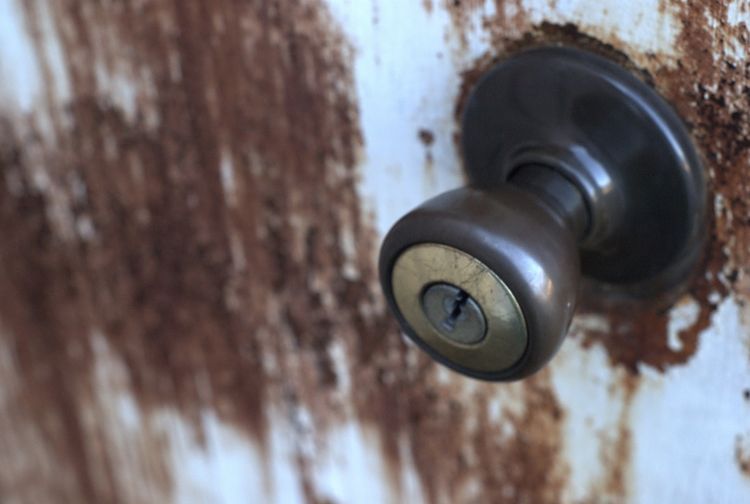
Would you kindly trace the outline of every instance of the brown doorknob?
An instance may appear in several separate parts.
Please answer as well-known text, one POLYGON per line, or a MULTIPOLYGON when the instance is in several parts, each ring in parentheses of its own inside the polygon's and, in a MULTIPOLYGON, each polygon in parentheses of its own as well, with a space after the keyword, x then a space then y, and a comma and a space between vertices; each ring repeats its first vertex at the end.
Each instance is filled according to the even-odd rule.
POLYGON ((437 360, 469 376, 492 380, 516 380, 538 370, 555 354, 567 333, 577 302, 581 273, 602 286, 604 290, 639 296, 654 295, 679 286, 695 266, 703 234, 706 193, 703 170, 685 128, 670 107, 648 86, 606 59, 576 49, 548 48, 524 52, 497 65, 476 85, 463 116, 463 146, 469 186, 444 193, 420 205, 400 219, 387 234, 380 253, 381 282, 390 307, 407 335, 437 360))

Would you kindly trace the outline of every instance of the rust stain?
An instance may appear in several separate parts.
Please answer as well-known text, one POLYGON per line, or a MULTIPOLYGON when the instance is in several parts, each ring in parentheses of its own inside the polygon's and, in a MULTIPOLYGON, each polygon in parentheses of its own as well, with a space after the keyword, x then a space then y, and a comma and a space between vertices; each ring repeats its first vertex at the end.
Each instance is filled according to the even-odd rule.
POLYGON ((508 413, 506 422, 514 429, 510 438, 495 446, 488 437, 488 433, 497 432, 505 423, 498 425, 485 417, 480 422, 479 434, 475 439, 478 451, 484 489, 483 498, 490 502, 525 503, 557 503, 566 484, 569 470, 562 455, 562 425, 564 421, 564 411, 552 391, 548 376, 543 375, 524 381, 522 399, 525 408, 522 414, 508 413))
POLYGON ((426 148, 431 147, 434 143, 435 139, 435 135, 431 130, 424 128, 419 130, 417 134, 419 139, 426 148))
POLYGON ((551 388, 549 372, 545 371, 518 385, 511 397, 506 397, 506 402, 522 406, 520 410, 508 409, 500 420, 493 415, 491 404, 497 400, 496 385, 481 385, 476 393, 467 395, 449 387, 432 384, 428 375, 422 385, 403 391, 406 416, 399 420, 408 433, 415 464, 429 502, 449 502, 548 503, 558 502, 568 474, 568 469, 561 455, 564 413, 551 388))
MULTIPOLYGON (((265 435, 265 412, 270 398, 290 388, 322 424, 344 406, 332 399, 339 380, 330 355, 330 343, 339 337, 358 358, 352 365, 374 366, 384 339, 401 345, 379 304, 374 263, 375 237, 357 203, 355 167, 361 142, 356 106, 351 95, 350 49, 319 1, 245 2, 70 2, 54 3, 52 20, 60 37, 73 96, 68 103, 47 103, 56 128, 54 144, 40 132, 37 116, 0 117, 0 299, 0 321, 23 387, 12 404, 40 432, 42 444, 63 472, 59 489, 50 481, 46 501, 115 502, 126 496, 126 475, 99 441, 107 434, 106 426, 87 423, 86 415, 94 406, 92 332, 98 331, 125 366, 132 395, 143 412, 173 408, 192 421, 197 438, 202 439, 200 415, 205 408, 262 441, 265 435), (102 89, 95 62, 133 82, 136 101, 132 118, 102 89), (40 163, 50 180, 49 188, 39 186, 32 177, 40 163), (349 257, 340 244, 351 238, 357 251, 349 257), (58 221, 72 223, 70 236, 61 231, 58 221), (149 86, 138 86, 142 75, 150 76, 149 86), (263 365, 274 354, 277 368, 263 365)), ((37 38, 37 59, 50 68, 39 37, 41 15, 36 2, 24 3, 29 32, 37 38)), ((163 466, 170 455, 154 443, 149 456, 163 466)), ((168 492, 173 482, 169 471, 158 470, 162 481, 151 482, 168 492)), ((29 477, 30 486, 13 490, 18 499, 38 491, 29 477)))
POLYGON ((634 399, 636 395, 640 381, 639 377, 631 374, 624 374, 618 385, 618 392, 621 396, 622 406, 614 431, 602 434, 599 457, 604 469, 604 475, 590 492, 591 497, 589 501, 593 503, 605 500, 626 501, 630 493, 630 463, 633 448, 631 427, 629 423, 634 399))
POLYGON ((750 479, 750 436, 737 436, 735 443, 735 453, 734 451, 735 460, 740 471, 746 478, 750 479))
POLYGON ((432 150, 432 147, 435 141, 435 135, 431 130, 424 128, 418 130, 417 135, 420 142, 424 145, 425 149, 424 176, 425 180, 429 183, 434 183, 435 174, 434 165, 434 158, 432 150))
POLYGON ((452 30, 448 35, 458 35, 458 40, 462 49, 468 48, 468 33, 470 29, 472 16, 476 11, 480 11, 484 8, 485 0, 443 0, 443 7, 451 17, 452 25, 452 30))
POLYGON ((698 317, 690 326, 680 331, 677 335, 681 344, 678 351, 668 345, 669 307, 660 308, 647 302, 618 300, 610 302, 594 298, 595 294, 591 293, 581 310, 604 315, 608 319, 607 330, 588 329, 583 336, 583 346, 587 348, 596 343, 604 346, 613 365, 623 367, 632 374, 639 374, 641 363, 663 372, 669 367, 687 362, 697 349, 699 335, 710 323, 710 316, 716 306, 708 301, 707 296, 699 301, 700 305, 698 317))

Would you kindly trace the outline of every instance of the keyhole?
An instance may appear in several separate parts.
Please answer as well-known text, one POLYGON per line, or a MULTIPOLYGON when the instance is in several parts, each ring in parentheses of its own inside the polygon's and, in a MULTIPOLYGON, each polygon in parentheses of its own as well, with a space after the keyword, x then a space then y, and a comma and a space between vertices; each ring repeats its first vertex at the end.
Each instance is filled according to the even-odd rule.
POLYGON ((480 307, 468 292, 458 287, 445 283, 436 283, 428 287, 422 295, 422 307, 426 316, 433 328, 437 330, 443 337, 452 342, 463 344, 474 344, 479 342, 484 338, 486 331, 486 321, 480 307))
POLYGON ((443 321, 441 326, 451 333, 455 328, 458 320, 469 297, 468 293, 460 289, 453 299, 446 298, 447 303, 443 306, 448 315, 443 321))

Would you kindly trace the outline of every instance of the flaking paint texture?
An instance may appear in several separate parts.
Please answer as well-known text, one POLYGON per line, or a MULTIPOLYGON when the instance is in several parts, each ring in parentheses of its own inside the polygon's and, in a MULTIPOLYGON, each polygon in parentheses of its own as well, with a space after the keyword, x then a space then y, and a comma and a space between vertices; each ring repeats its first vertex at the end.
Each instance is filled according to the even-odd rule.
MULTIPOLYGON (((0 406, 0 500, 11 502, 165 502, 173 498, 180 467, 168 459, 168 433, 149 419, 167 409, 188 420, 197 443, 206 441, 202 413, 212 411, 264 450, 269 442, 269 410, 309 412, 315 439, 347 420, 376 431, 386 460, 394 500, 399 500, 400 474, 413 463, 424 498, 431 502, 555 503, 564 498, 571 471, 563 445, 568 412, 555 393, 549 368, 521 383, 501 386, 444 378, 426 358, 404 343, 385 309, 376 281, 377 236, 357 192, 363 139, 359 119, 353 76, 355 49, 320 0, 178 2, 165 0, 108 2, 17 2, 43 78, 43 94, 32 113, 0 106, 0 338, 2 390, 0 406), (99 397, 102 374, 133 396, 142 415, 136 433, 102 421, 108 417, 99 397), (45 40, 51 29, 60 43, 68 95, 59 93, 62 82, 45 40), (337 365, 334 353, 342 347, 347 366, 337 365), (132 92, 123 93, 116 79, 133 84, 132 92), (119 365, 101 369, 102 355, 119 365), (135 447, 125 456, 120 451, 124 443, 135 447)), ((732 292, 743 303, 748 294, 747 186, 749 81, 747 64, 726 55, 729 42, 747 43, 747 26, 729 24, 723 2, 662 3, 680 14, 679 58, 635 51, 610 32, 583 31, 573 24, 532 23, 521 1, 496 1, 494 12, 481 18, 493 49, 463 71, 464 91, 456 94, 456 110, 482 70, 505 54, 534 44, 561 43, 597 50, 634 70, 669 99, 688 124, 704 156, 720 211, 711 217, 706 257, 686 293, 701 307, 695 322, 680 333, 681 350, 667 346, 668 306, 584 301, 584 310, 603 316, 608 325, 574 334, 583 351, 601 345, 621 378, 616 391, 625 404, 615 428, 601 445, 602 478, 589 490, 588 502, 625 502, 630 498, 631 408, 643 365, 660 372, 689 362, 719 300, 732 292)), ((451 16, 450 35, 467 48, 469 23, 485 3, 473 1, 422 2, 431 16, 443 10, 451 16)), ((292 459, 302 494, 308 502, 328 502, 316 483, 316 452, 299 448, 292 459)), ((739 471, 748 474, 748 447, 739 436, 733 453, 739 471)), ((424 143, 431 169, 434 134, 425 127, 413 139, 424 143)))
MULTIPOLYGON (((333 338, 346 338, 356 362, 367 368, 384 344, 400 345, 369 281, 374 275, 371 254, 376 242, 359 211, 354 186, 359 135, 356 106, 350 93, 349 48, 317 2, 67 2, 45 5, 61 43, 72 96, 62 103, 49 99, 37 115, 3 115, 0 139, 0 220, 4 235, 0 248, 0 317, 4 346, 12 357, 18 387, 3 406, 3 438, 12 445, 18 432, 33 431, 42 449, 19 474, 0 475, 0 493, 22 501, 73 502, 112 502, 128 500, 127 476, 109 451, 107 427, 86 419, 92 412, 93 347, 97 334, 126 366, 126 382, 143 410, 172 407, 194 423, 196 437, 201 438, 200 413, 207 407, 263 443, 266 397, 286 393, 292 402, 308 399, 311 407, 327 411, 327 393, 338 381, 327 349, 333 338), (138 84, 130 112, 112 101, 105 79, 115 73, 138 84), (347 235, 357 246, 351 258, 338 246, 347 235), (52 134, 41 129, 42 114, 51 118, 52 134), (57 468, 41 475, 39 486, 37 468, 50 464, 57 468), (272 354, 277 366, 263 368, 272 354)), ((23 3, 23 17, 45 77, 52 74, 40 34, 43 2, 23 3)), ((168 496, 172 477, 161 446, 153 441, 140 456, 156 467, 145 482, 168 496)), ((3 468, 10 468, 21 450, 2 450, 3 468)), ((56 81, 45 79, 45 96, 52 96, 56 81)))

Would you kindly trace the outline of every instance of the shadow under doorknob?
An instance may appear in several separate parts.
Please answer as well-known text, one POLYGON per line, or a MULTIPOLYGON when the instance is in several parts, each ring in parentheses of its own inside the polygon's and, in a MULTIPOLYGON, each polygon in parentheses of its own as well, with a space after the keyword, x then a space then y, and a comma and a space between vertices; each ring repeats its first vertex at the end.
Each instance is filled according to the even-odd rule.
POLYGON ((469 185, 432 198, 401 218, 388 233, 380 250, 380 279, 389 304, 405 333, 436 360, 466 375, 487 380, 515 380, 535 372, 553 357, 563 340, 575 310, 581 274, 610 291, 638 297, 655 296, 679 287, 694 269, 701 252, 705 229, 706 183, 700 160, 679 117, 654 90, 619 66, 602 57, 576 49, 551 47, 526 51, 496 65, 479 82, 469 98, 462 120, 462 144, 469 185))

